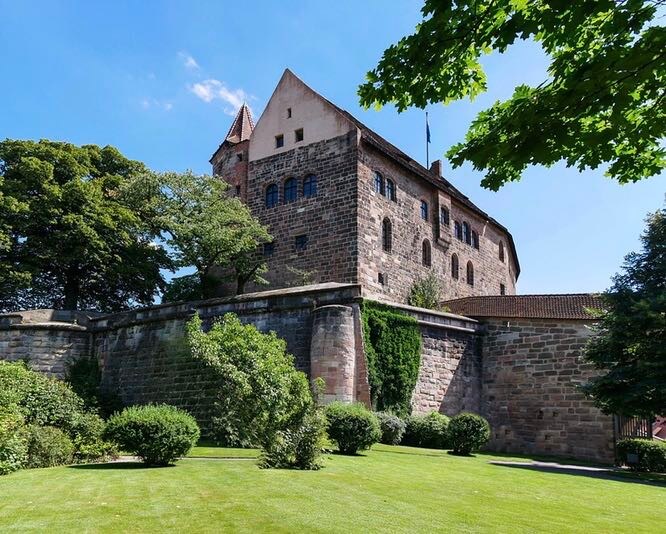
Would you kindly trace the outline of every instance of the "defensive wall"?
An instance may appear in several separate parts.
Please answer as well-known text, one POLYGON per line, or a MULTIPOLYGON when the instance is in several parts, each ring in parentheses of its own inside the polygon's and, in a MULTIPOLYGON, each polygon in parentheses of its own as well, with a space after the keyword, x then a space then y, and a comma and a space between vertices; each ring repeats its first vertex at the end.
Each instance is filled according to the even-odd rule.
MULTIPOLYGON (((168 402, 190 410, 204 426, 211 416, 212 401, 210 376, 201 363, 191 358, 185 345, 185 323, 197 312, 206 326, 226 313, 234 313, 245 323, 251 323, 263 332, 272 331, 285 340, 298 368, 313 378, 322 376, 326 381, 325 402, 335 399, 368 403, 370 398, 361 319, 361 286, 354 284, 328 283, 194 302, 159 305, 113 314, 35 310, 0 315, 0 359, 23 360, 36 370, 63 378, 69 362, 82 358, 97 358, 102 372, 102 388, 118 394, 125 404, 168 402)), ((563 456, 595 461, 613 461, 612 418, 601 414, 579 391, 578 386, 594 372, 582 359, 582 348, 590 332, 584 322, 548 319, 512 320, 470 317, 386 303, 417 319, 421 333, 422 345, 419 375, 412 397, 412 413, 424 413, 435 410, 452 416, 464 410, 479 413, 489 419, 493 431, 489 449, 498 451, 563 456)))

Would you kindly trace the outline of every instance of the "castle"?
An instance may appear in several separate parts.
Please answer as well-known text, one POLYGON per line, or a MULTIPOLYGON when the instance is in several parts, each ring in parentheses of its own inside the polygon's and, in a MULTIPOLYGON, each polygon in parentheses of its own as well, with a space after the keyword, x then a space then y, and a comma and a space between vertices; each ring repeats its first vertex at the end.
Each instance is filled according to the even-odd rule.
POLYGON ((470 296, 514 294, 520 267, 512 236, 504 226, 480 209, 441 175, 441 161, 436 161, 427 169, 308 86, 289 70, 285 70, 266 107, 255 126, 247 105, 241 107, 227 135, 211 158, 213 173, 229 183, 231 190, 249 206, 253 215, 269 228, 275 240, 264 247, 268 268, 267 278, 272 289, 295 285, 294 272, 309 273, 313 283, 338 282, 360 284, 365 295, 404 303, 414 281, 432 272, 441 283, 443 300, 470 296))
POLYGON ((211 159, 214 174, 229 182, 231 193, 241 198, 275 238, 263 249, 268 265, 269 290, 202 301, 169 303, 113 314, 36 310, 0 314, 0 359, 25 360, 34 368, 62 378, 69 362, 82 358, 95 359, 100 365, 102 390, 118 394, 126 405, 163 401, 187 409, 205 425, 211 416, 210 375, 181 350, 187 320, 197 312, 207 325, 229 311, 263 331, 273 331, 284 340, 298 367, 311 378, 325 378, 324 400, 371 401, 360 306, 364 299, 379 300, 416 320, 421 338, 419 374, 411 399, 412 413, 473 411, 486 417, 493 429, 489 449, 515 453, 556 455, 611 463, 620 423, 599 411, 578 387, 599 372, 584 359, 583 350, 595 318, 588 310, 603 306, 596 295, 514 295, 520 268, 511 233, 472 202, 442 177, 439 161, 428 170, 303 83, 287 69, 255 127, 247 105, 242 106, 227 135, 211 159), (416 308, 404 304, 414 281, 431 273, 439 279, 450 313, 416 308), (294 273, 310 272, 313 284, 299 286, 294 273))

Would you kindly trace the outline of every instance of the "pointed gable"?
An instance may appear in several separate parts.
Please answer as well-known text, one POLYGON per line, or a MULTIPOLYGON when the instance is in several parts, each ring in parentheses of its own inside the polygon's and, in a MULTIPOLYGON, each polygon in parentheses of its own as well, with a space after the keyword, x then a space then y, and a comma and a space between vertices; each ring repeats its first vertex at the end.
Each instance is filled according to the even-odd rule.
POLYGON ((287 68, 283 74, 257 123, 250 140, 249 159, 252 161, 275 155, 286 151, 320 141, 335 138, 356 129, 355 125, 334 105, 308 86, 287 68), (279 146, 275 139, 282 135, 282 142, 279 146), (302 138, 295 132, 300 131, 302 138))

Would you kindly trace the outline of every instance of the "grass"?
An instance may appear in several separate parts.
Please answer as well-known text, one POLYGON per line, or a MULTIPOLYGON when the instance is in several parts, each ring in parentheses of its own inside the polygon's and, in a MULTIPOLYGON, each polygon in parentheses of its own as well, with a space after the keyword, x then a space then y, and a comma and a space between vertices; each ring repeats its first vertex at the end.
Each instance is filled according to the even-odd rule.
MULTIPOLYGON (((489 460, 510 458, 482 454, 469 458, 455 457, 440 451, 402 447, 376 446, 362 457, 328 456, 323 469, 316 472, 259 469, 253 461, 214 460, 190 457, 169 468, 144 468, 139 464, 114 464, 65 467, 22 471, 0 478, 0 532, 150 532, 167 531, 200 532, 484 532, 655 532, 663 528, 663 506, 666 501, 666 485, 632 478, 607 480, 584 475, 563 474, 489 464, 489 460)), ((192 452, 196 456, 243 458, 257 451, 201 447, 192 452)))

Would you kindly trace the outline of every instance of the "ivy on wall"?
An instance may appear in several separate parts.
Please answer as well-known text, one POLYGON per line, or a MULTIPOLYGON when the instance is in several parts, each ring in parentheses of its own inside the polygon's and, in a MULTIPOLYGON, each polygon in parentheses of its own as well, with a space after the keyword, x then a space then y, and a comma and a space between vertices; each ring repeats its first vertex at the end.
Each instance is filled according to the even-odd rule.
POLYGON ((405 415, 409 413, 412 394, 417 381, 420 363, 421 343, 420 330, 416 319, 402 312, 376 302, 364 300, 362 306, 363 333, 367 362, 372 405, 375 410, 384 411, 391 411, 399 415, 405 415))

